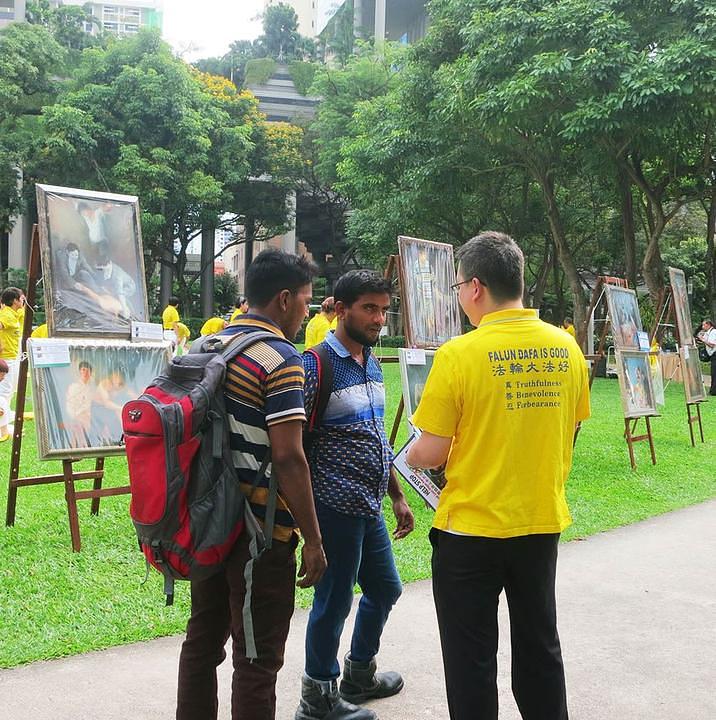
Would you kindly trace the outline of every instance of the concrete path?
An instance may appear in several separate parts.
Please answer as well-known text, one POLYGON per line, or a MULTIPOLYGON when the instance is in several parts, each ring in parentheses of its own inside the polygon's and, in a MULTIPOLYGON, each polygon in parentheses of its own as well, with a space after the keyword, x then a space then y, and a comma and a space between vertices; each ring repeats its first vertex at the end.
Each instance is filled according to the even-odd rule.
MULTIPOLYGON (((622 529, 562 545, 558 571, 558 606, 572 720, 714 720, 716 716, 716 500, 622 529)), ((170 720, 173 716, 177 659, 181 638, 168 638, 0 672, 0 719, 5 720, 170 720)), ((441 661, 429 581, 408 585, 386 628, 379 665, 402 671, 407 686, 399 696, 371 704, 382 720, 447 720, 441 661)), ((302 665, 303 639, 307 612, 297 611, 287 647, 286 665, 279 676, 277 720, 292 720, 296 704, 302 665)), ((504 602, 501 607, 500 699, 502 720, 519 720, 509 689, 509 632, 504 602)), ((221 720, 228 720, 230 669, 227 661, 221 669, 221 720)))

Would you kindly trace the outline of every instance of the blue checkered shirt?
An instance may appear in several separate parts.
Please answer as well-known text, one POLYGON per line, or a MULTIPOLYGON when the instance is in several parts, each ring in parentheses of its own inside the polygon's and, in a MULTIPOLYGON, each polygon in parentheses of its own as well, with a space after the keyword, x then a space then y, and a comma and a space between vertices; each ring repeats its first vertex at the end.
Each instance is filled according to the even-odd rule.
MULTIPOLYGON (((355 361, 333 332, 329 332, 323 344, 327 346, 333 370, 333 389, 325 412, 308 455, 315 499, 338 512, 357 517, 374 517, 380 514, 382 501, 387 491, 389 474, 393 453, 385 433, 384 423, 385 391, 381 367, 369 348, 364 348, 364 366, 355 361)), ((306 414, 310 417, 318 390, 317 361, 311 353, 304 353, 306 414)))

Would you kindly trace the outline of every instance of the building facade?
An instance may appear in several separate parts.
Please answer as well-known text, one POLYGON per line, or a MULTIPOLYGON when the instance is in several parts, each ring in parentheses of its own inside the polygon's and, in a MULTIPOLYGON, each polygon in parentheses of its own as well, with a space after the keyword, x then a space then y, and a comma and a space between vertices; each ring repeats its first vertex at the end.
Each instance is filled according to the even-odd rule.
POLYGON ((0 0, 0 28, 4 27, 12 22, 24 20, 26 8, 26 0, 0 0))
MULTIPOLYGON (((66 0, 64 4, 82 5, 91 7, 93 21, 85 23, 85 32, 94 35, 105 32, 120 36, 126 36, 136 34, 143 28, 151 28, 156 29, 161 33, 163 25, 163 0, 132 0, 128 2, 84 2, 80 0, 66 0)), ((7 0, 0 0, 1 4, 7 0)))

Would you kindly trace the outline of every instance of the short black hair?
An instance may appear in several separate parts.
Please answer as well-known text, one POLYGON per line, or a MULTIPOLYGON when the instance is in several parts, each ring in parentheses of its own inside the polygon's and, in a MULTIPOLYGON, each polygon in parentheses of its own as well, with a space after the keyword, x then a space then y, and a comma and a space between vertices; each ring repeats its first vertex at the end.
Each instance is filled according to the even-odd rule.
POLYGON ((89 369, 91 373, 93 369, 93 368, 91 364, 87 361, 82 360, 79 364, 79 369, 89 369))
POLYGON ((456 255, 464 280, 476 278, 487 287, 494 300, 500 302, 521 298, 524 287, 524 256, 516 242, 509 236, 501 232, 487 231, 472 238, 456 251, 456 255))
POLYGON ((235 304, 235 308, 239 308, 246 302, 246 298, 244 296, 240 296, 236 299, 235 304))
POLYGON ((67 252, 71 251, 76 250, 79 252, 79 248, 77 244, 73 242, 69 242, 66 247, 67 252))
POLYGON ((173 306, 177 306, 179 303, 179 298, 175 296, 170 296, 168 300, 168 304, 173 306))
POLYGON ((247 298, 251 306, 259 308, 266 307, 281 291, 286 290, 294 293, 300 288, 310 283, 318 272, 318 267, 304 256, 299 256, 274 248, 268 248, 259 253, 250 265, 246 274, 245 282, 247 298))
POLYGON ((391 295, 392 289, 390 281, 377 272, 363 269, 350 271, 339 278, 335 285, 333 296, 335 302, 342 301, 346 306, 350 306, 360 297, 367 294, 386 294, 391 295))
POLYGON ((0 297, 0 301, 3 305, 7 306, 11 306, 15 300, 21 299, 23 292, 19 288, 13 287, 7 287, 2 293, 0 297))

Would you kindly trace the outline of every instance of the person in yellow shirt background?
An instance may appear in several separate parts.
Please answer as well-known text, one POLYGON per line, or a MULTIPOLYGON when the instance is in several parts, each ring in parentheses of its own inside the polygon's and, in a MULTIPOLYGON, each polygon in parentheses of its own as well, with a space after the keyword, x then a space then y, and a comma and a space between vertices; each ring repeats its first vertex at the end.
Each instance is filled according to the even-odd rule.
POLYGON ((179 299, 175 296, 171 296, 168 301, 168 306, 162 311, 162 320, 164 335, 164 339, 172 341, 175 345, 177 341, 177 324, 180 320, 180 316, 178 310, 179 299))
POLYGON ((459 263, 455 287, 461 307, 475 329, 444 344, 437 352, 421 400, 411 421, 422 433, 408 453, 407 462, 414 467, 435 468, 446 464, 445 481, 431 531, 433 591, 440 634, 450 720, 497 719, 498 600, 503 588, 506 592, 511 628, 513 693, 523 718, 568 719, 564 671, 556 620, 555 581, 558 542, 561 531, 571 523, 564 487, 571 468, 575 426, 591 414, 587 365, 575 340, 562 330, 540 320, 537 311, 522 307, 524 256, 515 241, 500 232, 484 232, 466 243, 457 253, 459 263))
POLYGON ((562 324, 562 329, 566 332, 572 337, 576 339, 576 333, 571 317, 565 317, 562 324))
POLYGON ((235 308, 230 318, 229 322, 232 322, 237 319, 240 315, 248 313, 248 301, 245 297, 241 296, 237 300, 235 304, 235 308))
POLYGON ((48 327, 47 323, 43 323, 32 331, 30 336, 31 338, 40 339, 49 338, 48 331, 48 327))
POLYGON ((221 331, 227 326, 227 322, 222 317, 213 317, 206 320, 200 331, 200 336, 206 336, 214 334, 221 331))
POLYGON ((7 422, 11 421, 14 417, 9 408, 16 389, 18 376, 20 343, 22 331, 18 311, 22 308, 24 295, 22 291, 15 287, 7 287, 0 296, 0 356, 7 364, 8 370, 0 384, 0 404, 7 409, 7 422))
POLYGON ((323 342, 329 330, 335 329, 337 325, 334 298, 330 296, 323 301, 320 311, 307 323, 305 335, 305 349, 308 349, 323 342))
POLYGON ((190 330, 188 326, 181 322, 178 322, 176 331, 177 337, 177 343, 174 354, 178 356, 185 354, 187 351, 186 349, 190 339, 190 330))

